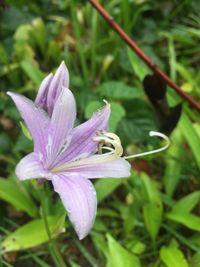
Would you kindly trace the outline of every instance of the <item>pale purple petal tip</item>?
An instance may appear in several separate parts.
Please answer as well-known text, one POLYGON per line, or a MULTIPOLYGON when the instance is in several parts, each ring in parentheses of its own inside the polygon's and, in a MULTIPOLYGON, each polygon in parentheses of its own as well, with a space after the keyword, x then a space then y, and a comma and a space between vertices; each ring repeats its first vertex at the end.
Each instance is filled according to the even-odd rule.
POLYGON ((34 142, 34 150, 42 152, 44 156, 45 154, 45 150, 47 134, 48 126, 49 128, 50 119, 46 112, 42 109, 38 107, 29 99, 23 96, 16 93, 8 92, 7 93, 12 99, 16 105, 20 113, 26 124, 26 125, 30 132, 34 142))
POLYGON ((54 106, 61 92, 63 87, 68 88, 69 88, 69 73, 64 61, 62 61, 53 78, 49 87, 47 99, 47 103, 48 111, 49 115, 51 116, 54 106))
POLYGON ((61 92, 55 104, 52 115, 50 126, 49 135, 51 136, 53 143, 52 142, 51 152, 49 160, 52 161, 57 155, 63 149, 67 146, 69 133, 72 131, 76 117, 76 105, 74 97, 72 93, 69 89, 63 87, 61 92))
POLYGON ((35 100, 35 104, 40 107, 45 109, 46 111, 47 107, 47 98, 49 87, 53 77, 53 74, 52 73, 50 74, 46 77, 44 79, 41 84, 39 89, 35 100))
POLYGON ((62 202, 68 213, 69 218, 74 227, 77 234, 80 240, 84 238, 88 233, 93 225, 96 215, 97 201, 96 196, 96 192, 91 182, 78 175, 74 175, 66 176, 62 174, 59 175, 55 175, 52 181, 55 190, 60 196, 62 202))
POLYGON ((31 153, 29 154, 20 160, 21 161, 17 164, 16 169, 15 171, 17 176, 20 180, 24 180, 36 178, 44 178, 45 176, 45 171, 40 161, 39 160, 39 155, 36 153, 31 153))

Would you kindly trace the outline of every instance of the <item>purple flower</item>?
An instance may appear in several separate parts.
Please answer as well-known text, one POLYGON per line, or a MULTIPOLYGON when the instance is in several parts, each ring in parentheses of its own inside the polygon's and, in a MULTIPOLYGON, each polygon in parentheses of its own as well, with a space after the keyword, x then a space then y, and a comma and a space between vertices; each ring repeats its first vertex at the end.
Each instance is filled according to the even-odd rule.
POLYGON ((102 109, 98 111, 86 122, 74 128, 74 124, 76 117, 76 105, 74 97, 72 93, 68 88, 68 70, 63 62, 54 76, 51 74, 44 79, 39 90, 35 103, 23 96, 15 93, 8 92, 8 95, 12 98, 16 105, 32 136, 34 144, 34 151, 23 158, 18 164, 16 168, 16 174, 20 180, 25 180, 34 178, 39 179, 43 178, 51 181, 56 192, 58 193, 72 223, 80 239, 84 238, 88 233, 92 226, 96 215, 97 202, 95 189, 89 179, 113 177, 116 178, 128 177, 130 174, 130 164, 121 156, 123 152, 119 138, 114 134, 106 132, 108 121, 110 114, 110 105, 107 103, 102 109), (107 151, 103 154, 95 154, 98 150, 98 148, 107 151), (108 142, 112 146, 107 146, 108 142))

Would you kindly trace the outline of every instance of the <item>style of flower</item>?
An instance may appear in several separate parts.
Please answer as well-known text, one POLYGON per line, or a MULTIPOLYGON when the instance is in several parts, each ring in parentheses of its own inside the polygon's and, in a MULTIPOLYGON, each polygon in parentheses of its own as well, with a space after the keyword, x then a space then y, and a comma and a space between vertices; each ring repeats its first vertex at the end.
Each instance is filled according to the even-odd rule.
POLYGON ((34 144, 34 151, 23 158, 18 164, 16 168, 16 175, 21 180, 34 179, 46 179, 52 182, 54 190, 58 193, 79 238, 82 239, 87 235, 93 224, 95 219, 97 206, 97 201, 95 188, 89 179, 110 177, 119 178, 130 176, 130 164, 121 156, 123 152, 119 138, 115 134, 106 132, 110 113, 110 106, 107 102, 104 107, 98 111, 86 122, 74 128, 74 124, 76 117, 76 105, 74 97, 72 93, 68 88, 69 83, 68 70, 63 62, 54 76, 51 74, 44 79, 41 85, 36 98, 35 103, 23 96, 12 92, 7 93, 15 103, 32 137, 34 144), (100 153, 102 149, 105 153, 100 153), (100 154, 96 154, 99 150, 100 154))

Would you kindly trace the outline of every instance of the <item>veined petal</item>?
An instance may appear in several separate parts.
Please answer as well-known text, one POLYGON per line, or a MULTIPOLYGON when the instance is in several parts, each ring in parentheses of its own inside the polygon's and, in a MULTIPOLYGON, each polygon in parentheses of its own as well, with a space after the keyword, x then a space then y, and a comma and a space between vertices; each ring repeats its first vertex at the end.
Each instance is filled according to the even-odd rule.
POLYGON ((93 178, 125 178, 130 176, 131 164, 130 166, 129 162, 122 158, 114 159, 112 159, 112 155, 105 155, 101 154, 103 155, 95 155, 85 159, 78 160, 74 162, 69 162, 69 163, 62 166, 63 167, 61 171, 63 172, 76 173, 80 173, 83 177, 92 179, 93 178), (66 168, 65 170, 63 169, 66 168))
POLYGON ((69 89, 63 87, 63 88, 55 104, 52 115, 49 132, 49 137, 52 141, 52 144, 50 149, 49 162, 53 161, 54 159, 57 155, 67 144, 66 145, 68 135, 71 131, 73 127, 76 116, 76 105, 74 97, 72 93, 69 89))
POLYGON ((47 99, 48 115, 49 113, 50 117, 53 111, 54 105, 56 102, 61 92, 63 87, 69 88, 69 75, 68 70, 64 62, 64 60, 60 65, 55 74, 53 78, 49 87, 47 99))
POLYGON ((35 104, 41 108, 46 109, 47 109, 47 97, 50 84, 51 80, 52 82, 53 75, 52 73, 50 74, 46 77, 44 79, 41 84, 39 89, 35 100, 35 104))
POLYGON ((89 155, 93 154, 97 149, 98 142, 94 141, 93 139, 99 131, 101 131, 106 130, 108 126, 108 122, 110 114, 110 104, 105 104, 107 105, 100 110, 93 114, 93 115, 89 120, 84 123, 73 129, 71 136, 71 141, 69 145, 66 150, 62 153, 55 163, 55 165, 61 165, 75 158, 80 157, 83 155, 86 157, 89 155))
POLYGON ((45 171, 41 162, 39 159, 39 154, 34 152, 29 154, 22 159, 20 161, 17 165, 15 171, 17 176, 20 180, 24 180, 36 178, 48 178, 48 175, 46 171, 45 171))
POLYGON ((78 235, 79 239, 83 239, 88 233, 93 225, 96 214, 97 204, 96 196, 96 192, 91 182, 77 174, 72 175, 68 175, 58 174, 60 175, 55 175, 52 181, 55 191, 59 194, 61 199, 64 206, 68 212, 69 218, 75 229, 75 230, 78 235))
POLYGON ((36 106, 35 105, 32 101, 25 97, 16 93, 8 92, 7 94, 10 96, 15 103, 20 113, 26 124, 26 125, 30 132, 32 136, 34 143, 34 149, 37 153, 39 151, 43 154, 44 158, 46 154, 45 150, 47 134, 48 126, 49 128, 50 119, 44 110, 36 106))

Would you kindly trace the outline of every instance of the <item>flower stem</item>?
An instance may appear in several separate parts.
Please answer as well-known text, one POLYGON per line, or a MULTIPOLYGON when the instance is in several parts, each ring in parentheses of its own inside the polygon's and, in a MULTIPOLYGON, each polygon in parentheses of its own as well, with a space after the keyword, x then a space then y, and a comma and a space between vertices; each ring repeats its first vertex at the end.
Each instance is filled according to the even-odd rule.
POLYGON ((42 216, 44 223, 47 235, 48 235, 49 241, 49 248, 51 255, 57 266, 58 267, 67 267, 67 266, 64 261, 60 252, 55 241, 55 240, 52 239, 51 232, 49 227, 47 214, 46 205, 46 197, 45 186, 44 184, 41 196, 41 202, 42 212, 42 216))

